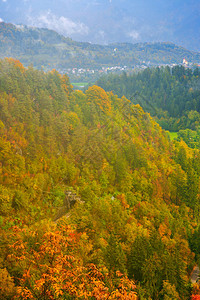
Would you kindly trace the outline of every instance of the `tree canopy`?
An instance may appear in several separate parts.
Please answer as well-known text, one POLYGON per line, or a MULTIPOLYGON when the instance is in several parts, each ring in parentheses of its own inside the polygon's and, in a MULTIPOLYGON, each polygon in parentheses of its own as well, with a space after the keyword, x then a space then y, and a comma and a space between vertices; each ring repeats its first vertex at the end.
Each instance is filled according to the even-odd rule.
MULTIPOLYGON (((0 60, 0 244, 1 248, 0 261, 0 299, 90 299, 178 299, 189 299, 191 292, 189 275, 200 254, 198 245, 199 219, 199 180, 200 174, 199 161, 200 157, 199 150, 190 148, 184 141, 171 141, 168 135, 140 105, 135 105, 125 97, 119 97, 96 86, 90 87, 85 93, 73 90, 67 76, 61 75, 55 70, 47 73, 31 68, 24 68, 20 62, 12 59, 0 60)), ((193 289, 193 296, 197 297, 198 291, 193 289)))

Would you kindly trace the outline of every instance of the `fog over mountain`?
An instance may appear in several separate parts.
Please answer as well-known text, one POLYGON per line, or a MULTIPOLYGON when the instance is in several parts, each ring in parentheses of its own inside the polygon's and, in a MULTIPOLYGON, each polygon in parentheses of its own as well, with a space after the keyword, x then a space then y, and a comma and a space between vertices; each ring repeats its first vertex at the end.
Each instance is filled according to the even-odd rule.
POLYGON ((0 0, 0 21, 10 22, 17 24, 25 24, 31 26, 43 27, 55 30, 65 36, 70 37, 78 41, 87 41, 92 43, 105 44, 116 42, 129 42, 133 43, 142 42, 146 42, 169 41, 185 47, 191 50, 200 51, 200 2, 197 0, 167 0, 101 0, 39 0, 0 0))

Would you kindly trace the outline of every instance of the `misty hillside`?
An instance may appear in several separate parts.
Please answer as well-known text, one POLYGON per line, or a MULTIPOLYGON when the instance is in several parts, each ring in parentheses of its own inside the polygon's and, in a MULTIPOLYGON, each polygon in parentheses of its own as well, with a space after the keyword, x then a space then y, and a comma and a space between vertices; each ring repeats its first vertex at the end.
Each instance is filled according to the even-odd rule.
POLYGON ((138 65, 144 61, 150 64, 160 64, 181 63, 184 58, 190 62, 196 63, 200 63, 200 54, 190 51, 171 43, 158 43, 122 44, 118 43, 105 46, 92 44, 84 42, 76 42, 69 38, 66 38, 51 30, 25 26, 9 24, 2 22, 0 24, 0 58, 11 57, 18 59, 26 66, 33 64, 33 66, 39 69, 42 67, 46 70, 50 70, 54 68, 61 70, 78 67, 79 68, 99 68, 113 66, 125 66, 131 67, 138 65))

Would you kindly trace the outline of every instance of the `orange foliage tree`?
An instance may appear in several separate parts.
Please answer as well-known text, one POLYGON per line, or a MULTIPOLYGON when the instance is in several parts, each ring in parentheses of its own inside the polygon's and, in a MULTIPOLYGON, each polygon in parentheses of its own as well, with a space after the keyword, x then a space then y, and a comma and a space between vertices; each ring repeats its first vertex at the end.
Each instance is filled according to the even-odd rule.
POLYGON ((108 113, 111 111, 111 102, 106 92, 101 88, 95 85, 91 87, 86 91, 87 102, 90 103, 95 103, 103 112, 108 113))
POLYGON ((43 233, 36 231, 31 231, 14 227, 14 233, 12 237, 14 241, 10 248, 10 253, 8 256, 9 265, 15 270, 14 279, 21 273, 18 286, 16 288, 16 299, 69 299, 96 299, 137 299, 134 282, 119 272, 116 272, 116 276, 113 279, 105 267, 98 267, 93 264, 83 265, 83 261, 76 254, 76 249, 79 242, 80 235, 69 226, 62 225, 59 229, 51 228, 53 230, 43 233))

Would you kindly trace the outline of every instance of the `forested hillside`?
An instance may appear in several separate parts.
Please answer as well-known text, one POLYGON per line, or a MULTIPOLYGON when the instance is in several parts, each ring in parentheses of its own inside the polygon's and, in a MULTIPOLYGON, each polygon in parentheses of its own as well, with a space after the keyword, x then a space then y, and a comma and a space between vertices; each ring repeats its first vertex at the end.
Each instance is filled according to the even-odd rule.
MULTIPOLYGON (((127 43, 121 43, 106 45, 100 45, 83 42, 77 42, 58 34, 54 31, 43 28, 29 27, 22 25, 16 25, 8 23, 0 22, 0 58, 13 57, 20 60, 26 67, 31 64, 38 69, 50 70, 54 68, 65 71, 69 68, 79 68, 102 69, 102 67, 121 66, 126 66, 132 68, 145 62, 151 65, 182 63, 184 58, 191 63, 200 63, 200 54, 178 46, 172 43, 139 43, 135 44, 127 43)), ((93 78, 89 80, 96 80, 96 76, 95 73, 93 78)))
POLYGON ((180 141, 181 137, 191 148, 200 148, 200 72, 199 67, 193 70, 180 66, 176 66, 171 69, 169 67, 161 68, 149 68, 141 72, 129 75, 125 73, 121 75, 111 75, 103 77, 98 80, 97 84, 107 91, 112 91, 120 96, 124 95, 135 104, 140 103, 144 110, 151 113, 152 116, 154 116, 156 121, 165 129, 174 132, 179 132, 178 136, 180 141))
POLYGON ((199 216, 200 200, 199 196, 200 156, 199 150, 190 149, 185 142, 171 142, 166 132, 138 105, 134 105, 125 97, 120 98, 111 92, 105 92, 101 87, 92 86, 85 93, 73 90, 68 78, 54 70, 47 73, 31 68, 24 68, 20 62, 12 59, 0 60, 0 244, 1 248, 0 261, 0 299, 85 299, 189 299, 199 292, 197 285, 192 288, 189 278, 192 269, 199 259, 199 216))

